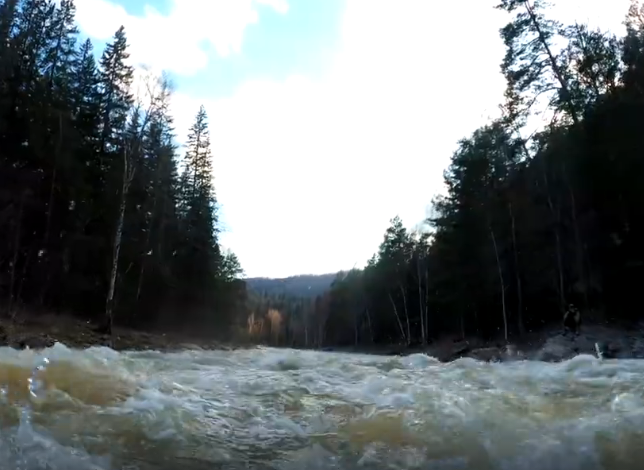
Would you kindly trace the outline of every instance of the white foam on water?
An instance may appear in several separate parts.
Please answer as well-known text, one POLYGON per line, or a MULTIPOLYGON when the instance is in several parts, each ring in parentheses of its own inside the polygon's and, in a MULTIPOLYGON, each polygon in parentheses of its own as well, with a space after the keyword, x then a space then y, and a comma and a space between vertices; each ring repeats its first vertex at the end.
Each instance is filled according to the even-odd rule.
POLYGON ((242 469, 453 469, 528 470, 537 469, 634 470, 644 458, 644 360, 600 360, 588 354, 558 363, 519 360, 506 363, 484 363, 465 358, 445 365, 421 353, 399 358, 263 348, 229 352, 188 351, 170 354, 147 352, 118 353, 106 347, 75 351, 58 344, 44 351, 16 351, 0 347, 0 376, 6 379, 0 407, 0 468, 65 470, 70 469, 242 469), (22 396, 14 395, 17 385, 26 387, 22 396))

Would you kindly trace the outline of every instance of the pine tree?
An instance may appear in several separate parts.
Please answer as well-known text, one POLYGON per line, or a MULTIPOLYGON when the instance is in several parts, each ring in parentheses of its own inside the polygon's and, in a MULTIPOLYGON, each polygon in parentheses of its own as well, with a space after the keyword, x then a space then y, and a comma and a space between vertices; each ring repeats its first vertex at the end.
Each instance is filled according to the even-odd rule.
POLYGON ((555 48, 555 42, 562 28, 561 24, 545 16, 545 0, 502 0, 497 8, 515 15, 513 20, 500 31, 506 47, 506 53, 501 67, 507 81, 506 96, 510 102, 515 118, 525 119, 527 113, 531 112, 538 100, 545 100, 548 106, 554 105, 556 111, 565 111, 570 119, 576 123, 580 120, 579 111, 575 106, 568 79, 566 56, 555 48))
POLYGON ((133 99, 130 88, 133 80, 133 68, 126 63, 129 58, 127 39, 122 25, 114 35, 112 43, 108 44, 100 59, 100 76, 101 106, 101 139, 99 148, 103 154, 114 151, 121 142, 122 135, 125 131, 128 115, 133 103, 133 99))
POLYGON ((221 262, 221 258, 216 229, 217 220, 215 191, 213 186, 212 161, 209 132, 205 108, 201 106, 191 127, 188 136, 186 154, 183 161, 184 167, 180 185, 180 233, 181 241, 179 251, 176 258, 177 268, 182 274, 182 283, 189 302, 198 302, 203 300, 203 291, 214 291, 221 262), (195 296, 195 291, 200 293, 195 296))
POLYGON ((239 266, 233 254, 220 259, 216 230, 216 203, 212 187, 207 124, 202 109, 189 146, 189 193, 177 177, 176 144, 169 111, 170 83, 164 78, 150 84, 153 92, 148 103, 135 102, 131 90, 133 70, 129 64, 125 31, 121 26, 102 54, 98 68, 90 40, 78 44, 73 1, 9 0, 0 5, 0 297, 12 312, 22 304, 36 305, 42 309, 62 309, 100 318, 144 326, 148 322, 162 321, 175 325, 184 324, 190 319, 175 313, 180 310, 183 293, 198 301, 200 308, 213 310, 218 295, 245 295, 245 289, 238 289, 239 266), (190 279, 200 280, 205 272, 205 282, 185 282, 184 269, 190 279), (219 284, 231 289, 214 291, 219 284))

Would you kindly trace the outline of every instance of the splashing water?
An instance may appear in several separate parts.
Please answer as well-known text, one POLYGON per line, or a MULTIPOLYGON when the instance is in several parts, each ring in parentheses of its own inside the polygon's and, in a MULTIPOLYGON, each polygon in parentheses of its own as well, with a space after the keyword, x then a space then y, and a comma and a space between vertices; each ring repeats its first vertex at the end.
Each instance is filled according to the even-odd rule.
MULTIPOLYGON (((39 378, 39 372, 44 371, 49 363, 49 359, 47 357, 43 357, 40 363, 33 368, 31 375, 28 379, 28 390, 31 397, 37 400, 38 396, 37 392, 41 390, 43 386, 43 382, 39 378)), ((29 401, 23 409, 22 418, 21 422, 25 426, 31 426, 31 407, 29 401)))
POLYGON ((134 352, 118 353, 106 347, 75 351, 58 344, 40 353, 0 348, 0 468, 67 470, 157 470, 254 469, 260 470, 395 469, 477 469, 490 470, 537 469, 622 470, 640 468, 644 453, 644 361, 603 359, 583 355, 557 364, 526 361, 492 364, 463 359, 444 365, 425 355, 396 358, 260 348, 233 352, 186 351, 181 353, 134 352))

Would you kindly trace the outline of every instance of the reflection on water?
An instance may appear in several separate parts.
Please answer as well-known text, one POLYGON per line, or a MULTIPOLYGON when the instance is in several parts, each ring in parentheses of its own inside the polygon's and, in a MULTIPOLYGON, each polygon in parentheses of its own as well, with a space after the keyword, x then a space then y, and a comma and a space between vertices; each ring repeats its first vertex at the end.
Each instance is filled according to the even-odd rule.
POLYGON ((278 469, 551 469, 616 470, 640 468, 644 457, 644 362, 635 360, 600 361, 590 355, 557 364, 524 361, 501 364, 480 363, 468 358, 444 365, 422 354, 398 358, 268 349, 227 352, 194 351, 170 354, 150 352, 119 353, 103 347, 77 352, 58 345, 41 352, 0 349, 0 432, 0 468, 80 470, 91 469, 278 469))

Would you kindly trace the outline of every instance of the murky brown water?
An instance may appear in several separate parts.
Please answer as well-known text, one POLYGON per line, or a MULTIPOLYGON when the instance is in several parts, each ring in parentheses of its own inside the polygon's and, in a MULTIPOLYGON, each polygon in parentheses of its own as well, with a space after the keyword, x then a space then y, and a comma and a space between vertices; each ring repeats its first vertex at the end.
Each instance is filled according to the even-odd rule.
POLYGON ((103 347, 77 352, 58 345, 44 352, 0 350, 0 387, 5 391, 0 407, 0 468, 29 470, 120 469, 137 470, 260 469, 309 470, 338 469, 546 469, 613 470, 640 469, 644 460, 644 360, 601 361, 587 355, 562 363, 520 362, 489 364, 466 359, 443 365, 424 355, 397 358, 269 349, 228 352, 118 353, 103 347), (36 398, 29 397, 28 379, 43 356, 51 361, 43 371, 37 373, 36 398))

